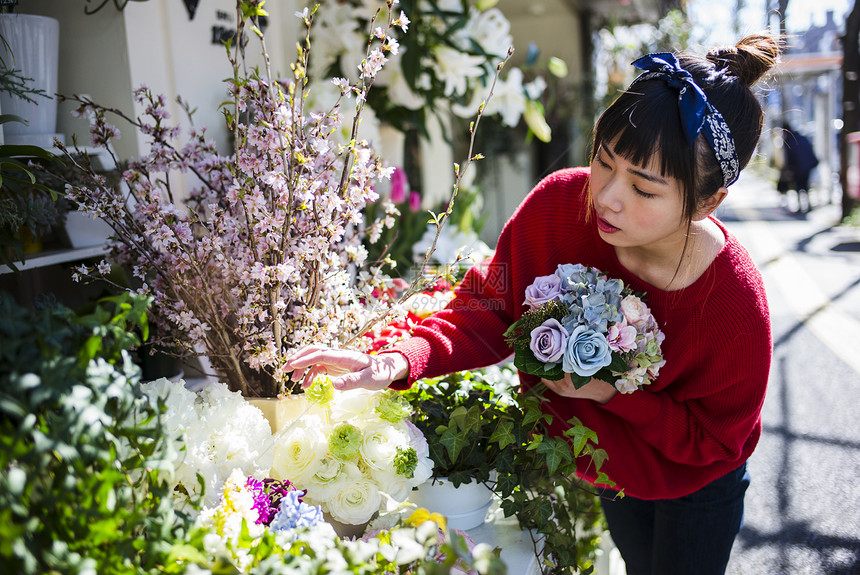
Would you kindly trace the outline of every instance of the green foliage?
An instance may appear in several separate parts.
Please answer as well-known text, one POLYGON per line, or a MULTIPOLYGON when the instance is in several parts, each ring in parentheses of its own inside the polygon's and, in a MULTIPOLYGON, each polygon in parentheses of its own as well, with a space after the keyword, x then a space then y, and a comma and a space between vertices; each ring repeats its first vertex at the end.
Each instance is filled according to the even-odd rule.
POLYGON ((5 294, 0 294, 0 399, 0 561, 10 573, 130 573, 159 572, 175 538, 182 533, 187 521, 174 512, 168 485, 159 479, 159 471, 170 471, 168 445, 163 436, 158 411, 139 390, 139 370, 131 361, 126 349, 141 342, 133 330, 146 328, 147 299, 125 295, 102 301, 90 315, 81 316, 49 299, 37 300, 35 312, 26 311, 5 294))
MULTIPOLYGON (((605 451, 597 448, 598 437, 574 417, 562 437, 547 433, 553 417, 541 409, 543 399, 538 388, 522 394, 514 369, 490 370, 458 373, 417 383, 404 393, 416 410, 413 421, 427 436, 436 477, 448 477, 455 486, 475 480, 490 485, 501 499, 501 506, 506 516, 516 515, 522 526, 530 530, 544 574, 590 573, 604 527, 597 496, 576 474, 579 465, 599 470, 607 456, 605 451)), ((615 485, 603 473, 598 475, 607 488, 615 485)))
MULTIPOLYGON (((44 185, 41 176, 44 171, 44 166, 33 162, 48 164, 59 161, 58 157, 37 146, 4 144, 0 146, 0 262, 15 268, 13 260, 24 260, 24 250, 19 228, 26 227, 34 234, 44 233, 61 220, 63 204, 57 192, 44 185)), ((0 126, 10 122, 26 122, 22 118, 12 115, 0 115, 0 126)))

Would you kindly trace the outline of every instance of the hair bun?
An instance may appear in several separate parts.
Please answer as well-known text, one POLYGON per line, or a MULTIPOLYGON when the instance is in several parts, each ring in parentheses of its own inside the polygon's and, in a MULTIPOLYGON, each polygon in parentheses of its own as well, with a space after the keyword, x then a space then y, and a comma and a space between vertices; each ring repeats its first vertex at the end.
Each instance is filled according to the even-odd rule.
POLYGON ((726 69, 731 74, 735 76, 747 87, 751 87, 775 65, 781 50, 781 42, 768 34, 753 34, 743 38, 733 47, 712 49, 707 55, 707 59, 715 64, 717 69, 726 69))

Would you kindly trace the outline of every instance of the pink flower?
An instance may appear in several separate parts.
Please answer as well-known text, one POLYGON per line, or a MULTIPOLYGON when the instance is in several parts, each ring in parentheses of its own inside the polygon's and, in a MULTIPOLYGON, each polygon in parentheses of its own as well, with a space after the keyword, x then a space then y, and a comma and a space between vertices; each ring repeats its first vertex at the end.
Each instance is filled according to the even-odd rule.
POLYGON ((621 309, 622 313, 629 324, 635 326, 644 325, 651 316, 650 308, 639 298, 630 294, 621 301, 621 309))
POLYGON ((610 349, 614 351, 631 351, 637 347, 636 341, 637 331, 635 327, 628 325, 625 317, 621 322, 617 322, 610 326, 607 338, 609 343, 610 349))
POLYGON ((420 211, 421 207, 421 197, 419 193, 415 191, 411 191, 409 199, 409 207, 410 211, 415 212, 420 211))
POLYGON ((408 184, 405 172, 399 167, 395 168, 391 176, 391 201, 396 204, 404 202, 406 198, 406 189, 408 184))

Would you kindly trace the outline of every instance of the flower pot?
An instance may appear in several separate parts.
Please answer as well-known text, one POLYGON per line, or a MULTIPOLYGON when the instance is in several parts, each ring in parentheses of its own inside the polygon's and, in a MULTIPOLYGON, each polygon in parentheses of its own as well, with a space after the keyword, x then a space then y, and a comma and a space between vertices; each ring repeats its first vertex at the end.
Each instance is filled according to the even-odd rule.
POLYGON ((5 114, 17 115, 27 120, 28 125, 12 121, 3 125, 5 143, 34 145, 51 149, 55 137, 62 139, 62 134, 55 134, 57 119, 57 101, 54 96, 58 89, 59 35, 59 21, 49 17, 27 14, 0 14, 0 34, 8 43, 12 55, 6 63, 20 72, 22 76, 30 79, 29 87, 43 90, 47 97, 32 95, 33 103, 4 92, 0 92, 0 106, 5 114))
POLYGON ((487 513, 493 501, 493 491, 481 483, 473 482, 454 487, 452 483, 446 478, 438 478, 424 483, 411 493, 409 500, 413 503, 430 511, 440 513, 446 517, 449 528, 456 528, 465 530, 473 528, 483 524, 487 513))
POLYGON ((94 246, 105 245, 109 237, 113 232, 112 228, 100 218, 93 218, 85 214, 78 211, 71 211, 66 214, 65 228, 70 243, 73 248, 82 248, 94 246))
POLYGON ((274 434, 290 423, 296 420, 309 411, 310 407, 304 395, 290 395, 278 398, 246 398, 246 401, 260 410, 268 421, 274 434))

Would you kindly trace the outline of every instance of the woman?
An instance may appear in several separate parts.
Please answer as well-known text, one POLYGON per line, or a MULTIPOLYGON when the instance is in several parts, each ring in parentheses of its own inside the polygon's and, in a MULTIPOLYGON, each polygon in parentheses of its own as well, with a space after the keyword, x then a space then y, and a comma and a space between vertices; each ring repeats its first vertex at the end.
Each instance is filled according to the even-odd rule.
MULTIPOLYGON (((493 258, 469 272, 450 306, 417 326, 411 339, 378 356, 308 347, 290 359, 297 378, 325 371, 339 376, 337 387, 403 388, 418 379, 493 364, 511 354, 502 334, 524 312, 524 290, 536 277, 553 273, 559 264, 578 263, 594 267, 642 292, 665 335, 663 350, 666 363, 655 382, 631 394, 619 394, 611 384, 595 379, 577 390, 568 379, 548 382, 546 409, 554 414, 554 433, 562 432, 566 421, 575 416, 595 431, 609 458, 602 468, 627 495, 603 502, 610 530, 630 573, 723 573, 742 518, 744 493, 749 481, 745 465, 761 433, 760 413, 764 398, 772 350, 769 316, 762 280, 745 249, 712 215, 752 155, 761 132, 763 111, 750 89, 776 62, 779 43, 769 36, 752 35, 731 48, 712 51, 707 57, 653 53, 633 63, 644 71, 597 121, 590 168, 561 170, 547 177, 529 194, 503 229, 493 258)), ((538 378, 521 373, 524 388, 537 384, 538 378)))

